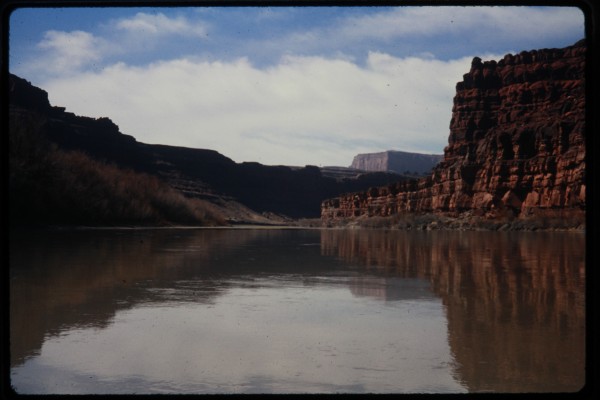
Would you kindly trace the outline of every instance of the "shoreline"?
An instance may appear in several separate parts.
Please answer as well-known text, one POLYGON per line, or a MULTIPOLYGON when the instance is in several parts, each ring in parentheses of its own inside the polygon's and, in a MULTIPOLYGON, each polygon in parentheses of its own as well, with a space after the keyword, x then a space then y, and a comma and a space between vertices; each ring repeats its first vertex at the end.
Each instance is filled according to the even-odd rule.
POLYGON ((459 215, 437 214, 430 213, 418 214, 398 214, 386 217, 374 216, 368 217, 364 216, 326 221, 327 225, 333 227, 337 226, 351 229, 368 228, 385 228, 398 230, 417 231, 445 230, 452 231, 530 231, 534 232, 541 231, 545 232, 560 231, 567 231, 586 232, 586 219, 585 214, 569 218, 565 216, 536 216, 528 218, 522 218, 511 216, 503 216, 477 215, 471 212, 467 212, 459 215))
POLYGON ((443 218, 429 219, 425 215, 413 222, 402 222, 392 221, 385 217, 371 217, 367 219, 356 218, 332 221, 310 220, 299 220, 289 224, 257 224, 253 223, 216 226, 185 225, 153 226, 105 226, 64 225, 30 226, 13 226, 9 228, 9 233, 37 231, 127 231, 162 230, 382 230, 405 231, 459 231, 504 232, 559 232, 586 233, 586 223, 573 226, 564 225, 560 226, 552 225, 546 226, 538 221, 517 220, 509 221, 480 220, 474 221, 465 221, 458 218, 443 218))

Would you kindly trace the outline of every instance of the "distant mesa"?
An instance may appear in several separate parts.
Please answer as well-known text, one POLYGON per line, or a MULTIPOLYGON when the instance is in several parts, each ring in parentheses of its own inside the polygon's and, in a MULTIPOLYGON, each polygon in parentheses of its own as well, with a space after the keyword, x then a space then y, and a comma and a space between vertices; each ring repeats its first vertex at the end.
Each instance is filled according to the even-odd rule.
POLYGON ((433 168, 444 158, 443 154, 425 154, 392 150, 382 152, 361 154, 356 155, 353 160, 350 168, 368 171, 394 172, 400 174, 410 176, 421 176, 430 173, 433 168))

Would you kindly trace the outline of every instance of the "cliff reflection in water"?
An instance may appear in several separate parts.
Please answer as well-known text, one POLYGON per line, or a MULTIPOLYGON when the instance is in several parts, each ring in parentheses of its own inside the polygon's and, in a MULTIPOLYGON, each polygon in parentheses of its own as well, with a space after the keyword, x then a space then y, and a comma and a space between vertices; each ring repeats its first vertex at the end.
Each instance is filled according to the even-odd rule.
MULTIPOLYGON (((76 329, 94 328, 101 331, 115 323, 115 316, 121 311, 147 306, 180 303, 213 305, 233 290, 254 285, 271 285, 280 289, 314 287, 348 288, 356 298, 365 296, 399 304, 403 301, 427 304, 443 304, 447 320, 448 346, 454 360, 452 376, 468 391, 522 392, 527 391, 576 391, 584 385, 585 339, 585 242, 584 235, 565 233, 437 232, 411 232, 376 230, 218 230, 167 230, 132 230, 66 231, 14 234, 10 238, 10 330, 11 368, 18 368, 40 355, 45 341, 76 329)), ((384 306, 387 313, 396 308, 384 306)))
MULTIPOLYGON (((137 305, 167 300, 165 296, 174 281, 194 278, 202 281, 202 291, 189 291, 188 296, 197 302, 208 302, 227 288, 219 278, 228 272, 226 267, 216 268, 216 265, 232 265, 227 263, 215 263, 209 261, 234 257, 235 249, 243 248, 245 243, 257 239, 277 235, 277 231, 173 230, 107 230, 39 232, 16 232, 11 235, 10 248, 10 316, 11 366, 19 365, 27 358, 38 354, 45 339, 74 327, 106 327, 119 310, 129 309, 137 305)), ((237 266, 236 272, 244 271, 237 266)))
MULTIPOLYGON (((516 392, 577 391, 585 384, 585 243, 583 235, 566 233, 432 232, 402 232, 371 230, 322 231, 321 240, 323 254, 336 256, 388 279, 407 278, 429 279, 433 292, 442 299, 447 311, 449 343, 457 365, 457 376, 470 391, 516 392)), ((399 296, 389 290, 394 285, 382 285, 378 292, 362 290, 359 277, 354 292, 389 299, 399 296)))

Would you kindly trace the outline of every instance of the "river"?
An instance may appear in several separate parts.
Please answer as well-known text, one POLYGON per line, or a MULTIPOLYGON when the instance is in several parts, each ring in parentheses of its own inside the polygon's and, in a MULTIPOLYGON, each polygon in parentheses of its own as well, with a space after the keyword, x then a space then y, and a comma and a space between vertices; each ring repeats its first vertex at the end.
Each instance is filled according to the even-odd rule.
POLYGON ((208 393, 453 393, 476 392, 574 392, 585 384, 585 237, 584 233, 415 231, 310 229, 67 229, 47 231, 10 232, 10 383, 17 394, 208 393))

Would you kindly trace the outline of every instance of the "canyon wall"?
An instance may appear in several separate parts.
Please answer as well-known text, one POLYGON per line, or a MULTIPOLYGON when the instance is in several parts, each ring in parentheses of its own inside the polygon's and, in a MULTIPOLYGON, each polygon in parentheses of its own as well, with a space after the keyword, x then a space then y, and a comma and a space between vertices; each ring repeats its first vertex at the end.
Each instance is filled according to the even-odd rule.
POLYGON ((457 215, 468 211, 491 217, 509 214, 523 218, 538 215, 556 215, 565 216, 585 214, 585 62, 586 46, 583 40, 567 48, 524 51, 516 55, 507 54, 502 60, 482 62, 479 57, 474 57, 470 70, 456 86, 448 145, 444 150, 444 158, 427 177, 344 195, 326 200, 322 203, 321 214, 323 221, 363 216, 387 216, 405 212, 418 213, 445 213, 457 215))

